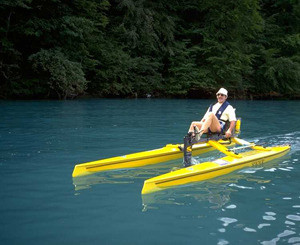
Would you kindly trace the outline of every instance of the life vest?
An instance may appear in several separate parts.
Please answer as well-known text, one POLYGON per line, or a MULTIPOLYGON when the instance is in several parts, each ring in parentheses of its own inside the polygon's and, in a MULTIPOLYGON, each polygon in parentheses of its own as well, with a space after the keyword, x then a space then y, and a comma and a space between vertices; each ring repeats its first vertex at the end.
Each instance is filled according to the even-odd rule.
MULTIPOLYGON (((225 101, 217 111, 216 114, 215 114, 218 119, 218 120, 222 120, 220 119, 223 113, 227 107, 229 104, 230 106, 230 103, 226 101, 225 101)), ((209 110, 209 112, 212 112, 213 104, 211 104, 209 110)))

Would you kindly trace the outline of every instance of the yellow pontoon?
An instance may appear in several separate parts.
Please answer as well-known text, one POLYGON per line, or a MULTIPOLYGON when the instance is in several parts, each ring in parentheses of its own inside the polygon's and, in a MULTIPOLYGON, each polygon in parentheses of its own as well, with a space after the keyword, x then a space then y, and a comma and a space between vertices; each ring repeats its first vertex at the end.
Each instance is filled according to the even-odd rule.
POLYGON ((206 162, 184 168, 146 180, 142 190, 142 194, 145 194, 176 186, 209 179, 226 174, 241 168, 260 165, 266 162, 285 155, 290 149, 290 145, 284 146, 278 146, 265 148, 242 140, 237 138, 232 138, 236 143, 244 145, 231 150, 215 141, 208 141, 208 144, 212 146, 228 156, 210 162, 206 162), (241 148, 250 148, 252 150, 236 154, 234 150, 243 149, 241 148))
MULTIPOLYGON (((172 160, 182 158, 183 156, 182 148, 183 146, 179 144, 169 144, 164 147, 158 149, 136 153, 115 157, 84 163, 76 165, 74 168, 72 175, 74 177, 91 174, 97 172, 111 170, 119 169, 132 168, 155 164, 172 160)), ((194 156, 208 152, 216 149, 206 142, 193 145, 193 154, 194 156)), ((220 140, 219 143, 231 146, 235 144, 227 141, 220 140)))

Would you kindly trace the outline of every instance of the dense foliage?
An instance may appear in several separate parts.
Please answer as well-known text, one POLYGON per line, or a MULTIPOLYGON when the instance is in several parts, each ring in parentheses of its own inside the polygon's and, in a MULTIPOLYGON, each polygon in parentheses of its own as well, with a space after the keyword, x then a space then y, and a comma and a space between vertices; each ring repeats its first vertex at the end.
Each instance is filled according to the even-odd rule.
POLYGON ((0 0, 0 98, 71 98, 86 94, 102 97, 144 97, 148 95, 178 97, 207 97, 221 86, 227 87, 236 97, 287 95, 288 96, 300 96, 300 60, 299 51, 300 41, 299 26, 300 6, 298 0, 213 0, 159 0, 153 1, 136 0, 0 0))

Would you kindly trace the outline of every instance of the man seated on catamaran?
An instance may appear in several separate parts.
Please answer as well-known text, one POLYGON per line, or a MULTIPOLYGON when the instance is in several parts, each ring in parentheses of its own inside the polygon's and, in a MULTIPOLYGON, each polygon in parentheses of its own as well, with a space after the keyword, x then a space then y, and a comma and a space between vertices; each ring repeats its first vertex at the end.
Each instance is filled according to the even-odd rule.
POLYGON ((225 134, 225 138, 230 138, 234 132, 236 119, 235 109, 226 101, 228 97, 228 91, 224 88, 220 88, 216 94, 217 98, 217 103, 210 105, 210 106, 201 121, 193 121, 190 126, 189 131, 195 139, 197 141, 199 141, 203 133, 212 133, 225 134))

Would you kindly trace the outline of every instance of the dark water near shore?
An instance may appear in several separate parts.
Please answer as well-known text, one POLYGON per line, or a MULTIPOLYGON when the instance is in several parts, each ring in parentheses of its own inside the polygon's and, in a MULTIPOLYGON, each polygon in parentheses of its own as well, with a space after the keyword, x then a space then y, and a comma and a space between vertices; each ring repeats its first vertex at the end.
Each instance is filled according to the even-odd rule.
MULTIPOLYGON (((269 162, 258 168, 248 168, 211 180, 160 192, 143 199, 140 193, 145 179, 170 171, 174 167, 181 167, 181 160, 135 169, 106 172, 73 179, 71 175, 75 164, 109 157, 158 148, 170 143, 180 143, 191 121, 200 119, 212 100, 164 100, 156 99, 120 100, 99 99, 95 100, 61 101, 0 101, 0 184, 0 244, 165 244, 300 244, 300 128, 300 101, 231 101, 242 121, 242 131, 241 138, 267 145, 291 144, 292 149, 286 156, 269 162)), ((215 152, 201 156, 205 159, 212 159, 222 156, 215 152)))

